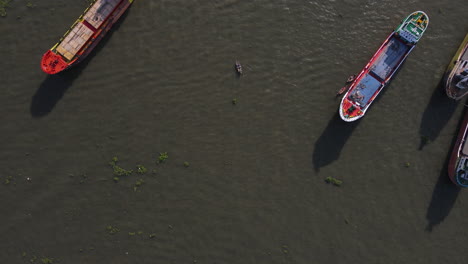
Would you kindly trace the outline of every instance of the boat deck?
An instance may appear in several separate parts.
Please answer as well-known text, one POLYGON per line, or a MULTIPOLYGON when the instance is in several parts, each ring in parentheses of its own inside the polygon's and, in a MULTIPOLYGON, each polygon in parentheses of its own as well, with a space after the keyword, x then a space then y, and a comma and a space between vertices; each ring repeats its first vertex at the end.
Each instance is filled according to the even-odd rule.
POLYGON ((400 41, 394 37, 392 37, 379 55, 375 60, 373 64, 370 69, 372 72, 383 80, 385 80, 390 77, 393 72, 410 48, 409 46, 400 41))
POLYGON ((358 83, 356 83, 356 86, 350 94, 348 98, 350 100, 362 107, 366 106, 377 90, 382 86, 381 82, 369 74, 366 74, 365 76, 360 79, 358 83))
POLYGON ((376 92, 381 88, 392 75, 398 67, 398 66, 411 48, 403 42, 399 40, 396 36, 392 36, 386 44, 379 52, 373 60, 371 65, 366 73, 356 83, 349 95, 348 99, 361 107, 364 107, 368 105, 376 92))
POLYGON ((56 52, 62 55, 68 60, 72 60, 75 56, 83 47, 91 37, 94 33, 102 24, 115 8, 122 0, 97 0, 87 11, 84 15, 81 21, 76 24, 56 48, 56 52))

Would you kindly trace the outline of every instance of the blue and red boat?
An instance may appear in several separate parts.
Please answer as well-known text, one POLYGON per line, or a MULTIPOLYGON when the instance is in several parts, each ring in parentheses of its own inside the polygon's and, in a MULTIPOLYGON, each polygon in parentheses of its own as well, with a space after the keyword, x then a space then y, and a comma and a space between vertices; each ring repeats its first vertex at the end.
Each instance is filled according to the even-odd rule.
POLYGON ((423 35, 429 23, 429 18, 423 11, 416 11, 411 14, 390 34, 377 51, 351 84, 349 89, 343 97, 340 106, 339 113, 341 118, 345 121, 349 122, 357 120, 363 117, 377 96, 389 82, 395 73, 405 60, 423 35))
POLYGON ((41 63, 41 67, 44 72, 48 74, 56 74, 82 61, 93 49, 110 29, 114 23, 118 20, 131 4, 134 0, 94 0, 90 5, 65 34, 54 46, 43 55, 41 63))

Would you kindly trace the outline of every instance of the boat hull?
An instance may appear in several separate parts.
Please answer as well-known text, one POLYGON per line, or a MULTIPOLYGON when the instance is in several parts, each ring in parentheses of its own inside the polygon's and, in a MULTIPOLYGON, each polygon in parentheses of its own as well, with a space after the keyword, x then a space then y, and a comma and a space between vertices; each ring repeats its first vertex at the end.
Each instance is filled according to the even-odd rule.
POLYGON ((458 100, 465 96, 468 92, 468 84, 464 84, 466 85, 461 87, 460 82, 463 78, 468 76, 463 76, 464 71, 468 71, 468 35, 467 33, 459 48, 452 59, 448 66, 446 71, 444 77, 445 88, 447 96, 453 99, 458 100))
POLYGON ((422 11, 417 11, 408 16, 396 30, 389 35, 359 74, 355 79, 341 101, 339 110, 339 114, 342 119, 347 122, 355 121, 363 117, 373 102, 383 89, 390 81, 422 36, 428 26, 429 20, 428 16, 422 11))
POLYGON ((468 187, 468 146, 467 141, 468 133, 468 111, 465 109, 463 120, 460 127, 456 142, 452 151, 448 167, 448 175, 451 181, 458 186, 463 187, 468 187))
POLYGON ((112 27, 125 12, 134 0, 114 0, 115 6, 108 7, 109 13, 103 13, 100 9, 108 3, 104 0, 95 0, 79 19, 75 22, 67 33, 62 37, 60 41, 44 54, 41 61, 41 69, 48 74, 56 74, 73 66, 80 62, 89 55, 112 27), (78 34, 84 41, 77 43, 72 41, 78 34), (101 20, 92 21, 92 18, 96 18, 98 14, 103 14, 101 20), (96 14, 91 14, 94 10, 96 14), (90 21, 86 20, 87 16, 90 21), (94 27, 95 24, 99 26, 94 27), (76 34, 73 36, 70 34, 76 34))

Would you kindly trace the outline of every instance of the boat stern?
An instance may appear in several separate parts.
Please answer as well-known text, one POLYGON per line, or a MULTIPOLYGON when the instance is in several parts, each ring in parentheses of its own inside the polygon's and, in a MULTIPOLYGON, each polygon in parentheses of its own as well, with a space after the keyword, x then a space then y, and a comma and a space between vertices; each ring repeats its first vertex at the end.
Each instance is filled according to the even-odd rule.
POLYGON ((339 111, 340 116, 344 121, 349 122, 355 121, 363 117, 365 113, 366 112, 362 110, 360 106, 353 104, 353 102, 347 99, 346 95, 342 100, 341 103, 339 111))
POLYGON ((449 177, 454 184, 460 187, 464 188, 468 187, 468 158, 465 156, 458 159, 456 165, 451 167, 449 165, 449 177))
POLYGON ((61 55, 57 54, 51 50, 48 50, 43 56, 41 62, 41 68, 45 73, 50 74, 55 74, 60 72, 64 70, 68 67, 68 63, 65 61, 61 55))

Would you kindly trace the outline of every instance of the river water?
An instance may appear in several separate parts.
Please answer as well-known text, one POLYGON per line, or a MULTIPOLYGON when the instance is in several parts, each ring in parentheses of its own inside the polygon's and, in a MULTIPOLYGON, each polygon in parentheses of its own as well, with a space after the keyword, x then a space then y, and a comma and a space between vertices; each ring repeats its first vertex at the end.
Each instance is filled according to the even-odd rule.
POLYGON ((445 68, 468 30, 466 0, 413 1, 387 0, 299 1, 295 0, 255 1, 223 0, 202 1, 172 0, 137 0, 110 33, 85 61, 60 75, 47 77, 38 67, 42 54, 53 45, 87 6, 87 1, 43 0, 13 0, 0 22, 0 67, 2 120, 0 143, 0 235, 0 257, 4 263, 27 263, 49 258, 60 263, 466 263, 468 195, 448 182, 446 164, 464 105, 447 99, 440 84, 445 68), (431 17, 428 30, 395 77, 361 121, 346 124, 338 116, 339 99, 335 95, 349 75, 359 72, 390 32, 410 13, 416 10, 424 10, 431 17), (113 182, 112 157, 118 157, 118 166, 134 172, 113 182), (244 75, 238 78, 234 69, 235 59, 244 65, 244 75), (344 181, 340 188, 324 182, 328 176, 344 181), (138 163, 149 169, 144 175, 136 172, 138 163), (163 151, 170 157, 160 164, 156 162, 163 151))

